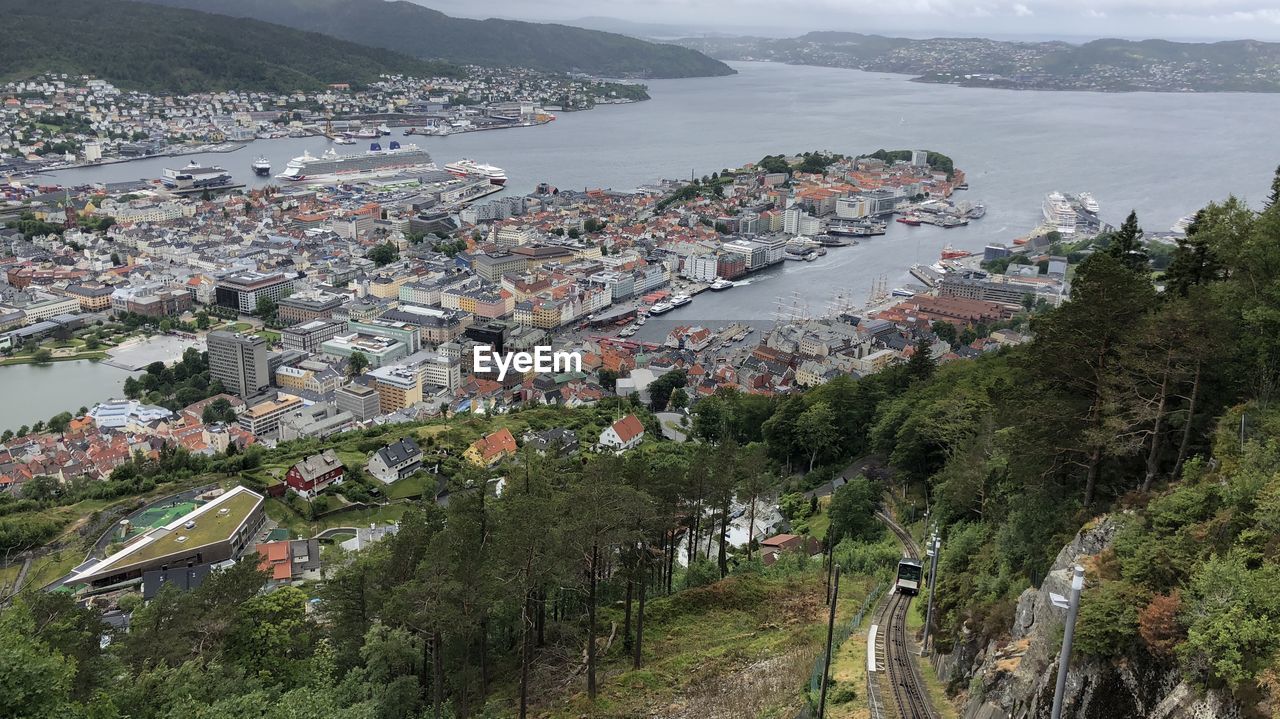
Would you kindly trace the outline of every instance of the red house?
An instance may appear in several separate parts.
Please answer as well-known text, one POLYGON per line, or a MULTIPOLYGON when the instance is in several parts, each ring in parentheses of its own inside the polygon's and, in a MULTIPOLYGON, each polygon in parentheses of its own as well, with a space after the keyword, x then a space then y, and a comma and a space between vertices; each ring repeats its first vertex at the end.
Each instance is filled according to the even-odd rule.
POLYGON ((341 461, 331 449, 327 449, 322 453, 305 458, 291 467, 285 477, 285 482, 289 488, 309 500, 331 484, 342 482, 345 468, 341 461))

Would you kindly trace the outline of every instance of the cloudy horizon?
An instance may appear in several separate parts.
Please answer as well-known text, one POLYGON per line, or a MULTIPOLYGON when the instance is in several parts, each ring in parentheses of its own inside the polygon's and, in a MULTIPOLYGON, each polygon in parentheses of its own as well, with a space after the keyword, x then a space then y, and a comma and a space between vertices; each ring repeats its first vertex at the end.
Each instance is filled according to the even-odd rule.
POLYGON ((910 35, 976 35, 1014 39, 1076 38, 1082 40, 1104 37, 1153 38, 1201 41, 1244 39, 1280 41, 1280 9, 1266 0, 902 0, 891 5, 880 0, 608 0, 446 0, 412 0, 451 15, 476 18, 500 17, 548 22, 571 22, 588 18, 607 18, 699 33, 795 35, 814 30, 839 30, 910 35))

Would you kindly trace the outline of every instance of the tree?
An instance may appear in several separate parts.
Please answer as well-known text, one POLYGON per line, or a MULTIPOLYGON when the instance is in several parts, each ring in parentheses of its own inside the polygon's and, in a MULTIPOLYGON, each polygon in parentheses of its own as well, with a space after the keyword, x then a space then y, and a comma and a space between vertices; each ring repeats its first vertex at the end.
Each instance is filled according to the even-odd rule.
POLYGON ((1112 234, 1107 250, 1110 255, 1119 259, 1130 269, 1138 272, 1145 271, 1149 262, 1149 257, 1143 241, 1143 232, 1139 225, 1135 211, 1131 211, 1119 229, 1112 234))
POLYGON ((932 355, 932 347, 930 342, 922 336, 914 346, 914 351, 907 364, 907 371, 909 375, 918 380, 928 380, 936 368, 932 355))
POLYGON ((46 364, 50 362, 53 356, 52 351, 44 346, 35 351, 32 357, 34 362, 37 364, 46 364))
POLYGON ((1153 306, 1156 297, 1150 280, 1136 273, 1111 253, 1095 253, 1082 263, 1076 273, 1070 301, 1031 326, 1036 337, 1033 350, 1025 356, 1030 376, 1043 383, 1047 392, 1039 412, 1028 418, 1027 432, 1043 441, 1037 445, 1054 448, 1051 454, 1052 471, 1068 471, 1073 468, 1084 468, 1083 503, 1091 505, 1104 461, 1132 448, 1132 438, 1115 423, 1120 414, 1116 400, 1123 387, 1120 360, 1138 322, 1153 306))
POLYGON ((117 267, 121 265, 122 261, 120 255, 116 252, 113 251, 110 256, 110 260, 113 266, 117 267))
POLYGON ((809 452, 809 471, 812 472, 817 458, 833 447, 837 438, 834 415, 828 403, 819 401, 802 413, 796 424, 796 433, 801 443, 809 452))
POLYGON ((75 670, 74 661, 62 655, 43 642, 31 640, 36 632, 34 621, 24 604, 20 601, 17 606, 0 614, 0 671, 6 679, 0 683, 0 714, 17 719, 39 719, 45 717, 73 715, 69 694, 75 670))
POLYGON ((1275 171, 1272 181, 1269 194, 1263 209, 1269 209, 1280 204, 1280 165, 1275 171))
POLYGON ((828 546, 834 546, 844 539, 869 540, 879 535, 881 528, 874 515, 878 502, 878 489, 864 476, 858 475, 836 490, 832 497, 828 510, 830 522, 826 539, 828 546))
POLYGON ((347 371, 348 377, 355 378, 361 376, 369 366, 370 363, 367 356, 362 351, 354 351, 350 356, 347 371))
POLYGON ((931 323, 931 329, 936 336, 941 340, 947 342, 952 348, 956 347, 959 341, 958 331, 952 323, 944 321, 938 320, 931 323))
POLYGON ((398 260, 399 256, 396 246, 389 242, 375 246, 367 255, 368 259, 373 260, 378 267, 382 267, 398 260))
POLYGON ((206 405, 202 413, 202 421, 206 424, 212 424, 219 423, 230 424, 236 422, 236 413, 229 400, 223 396, 206 405))
POLYGON ((48 429, 52 432, 61 433, 65 432, 73 418, 69 412, 63 412, 56 415, 50 419, 47 425, 48 429))
POLYGON ((255 315, 264 320, 264 321, 273 319, 276 315, 277 310, 277 306, 276 302, 266 295, 259 295, 256 304, 255 315))

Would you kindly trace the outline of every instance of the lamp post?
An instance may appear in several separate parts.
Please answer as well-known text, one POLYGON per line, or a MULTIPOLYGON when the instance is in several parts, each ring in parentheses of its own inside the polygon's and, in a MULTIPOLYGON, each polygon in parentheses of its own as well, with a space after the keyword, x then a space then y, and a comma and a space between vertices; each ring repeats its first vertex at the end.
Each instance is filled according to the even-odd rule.
POLYGON ((937 562, 940 546, 940 540, 935 530, 930 539, 928 553, 930 560, 929 583, 929 591, 921 651, 922 655, 927 654, 931 623, 932 608, 934 603, 934 592, 936 585, 937 562))
POLYGON ((1060 654, 1056 686, 1051 715, 1052 719, 1061 719, 1066 680, 1075 626, 1079 608, 1081 592, 1084 584, 1084 570, 1082 566, 1075 565, 1072 578, 1070 600, 1055 593, 1050 593, 1050 599, 1055 606, 1068 612, 1064 628, 1063 642, 1060 654))

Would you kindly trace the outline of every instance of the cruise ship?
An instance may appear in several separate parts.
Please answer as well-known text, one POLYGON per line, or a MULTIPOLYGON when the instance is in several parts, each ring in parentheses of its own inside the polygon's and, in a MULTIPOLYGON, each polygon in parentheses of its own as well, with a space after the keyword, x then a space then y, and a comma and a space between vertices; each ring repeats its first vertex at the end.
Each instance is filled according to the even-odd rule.
POLYGON ((508 179, 504 170, 494 166, 475 162, 465 158, 445 165, 444 169, 456 175, 465 177, 469 176, 488 178, 491 184, 502 186, 508 179))
POLYGON ((1075 195, 1054 191, 1046 195, 1042 207, 1043 216, 1047 226, 1063 235, 1089 234, 1096 233, 1101 227, 1098 217, 1099 205, 1089 193, 1082 193, 1075 195))
POLYGON ((251 166, 255 174, 259 176, 269 176, 271 167, 269 161, 265 156, 259 155, 253 162, 251 166))
POLYGON ((363 153, 339 154, 331 148, 318 157, 307 154, 293 158, 288 164, 285 171, 275 177, 286 180, 319 182, 336 181, 396 173, 409 170, 434 168, 430 155, 413 144, 401 146, 399 142, 391 141, 388 149, 383 150, 379 143, 372 143, 369 150, 363 153))
POLYGON ((233 179, 231 174, 219 166, 204 167, 194 160, 181 169, 164 168, 161 180, 162 184, 169 189, 181 191, 216 189, 231 185, 233 179))

